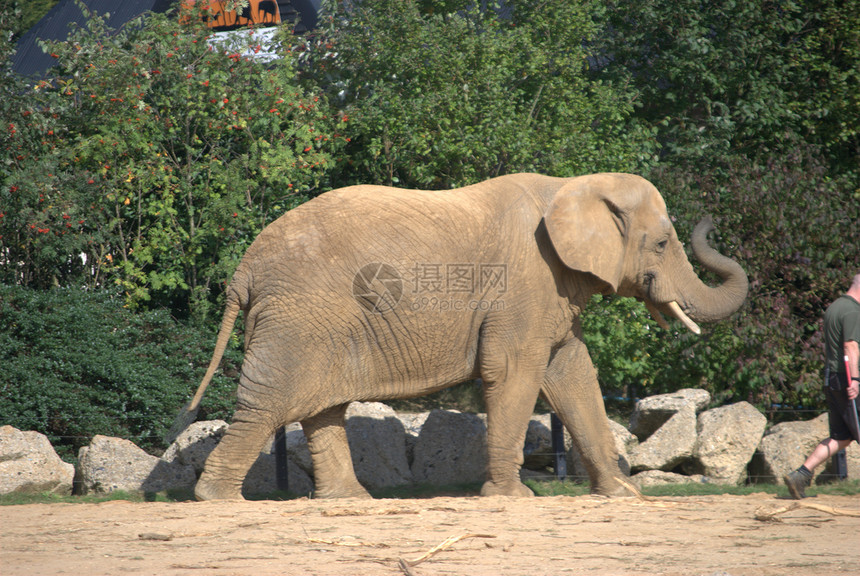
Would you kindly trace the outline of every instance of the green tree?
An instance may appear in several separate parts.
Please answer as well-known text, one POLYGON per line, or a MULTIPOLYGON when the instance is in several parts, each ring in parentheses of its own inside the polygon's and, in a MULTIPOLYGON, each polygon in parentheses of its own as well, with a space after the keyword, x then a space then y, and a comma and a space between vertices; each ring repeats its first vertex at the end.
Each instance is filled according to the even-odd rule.
POLYGON ((753 0, 745 2, 722 0, 713 2, 649 0, 641 2, 607 2, 610 26, 600 40, 607 65, 603 73, 610 78, 630 79, 641 96, 637 116, 657 127, 666 158, 673 162, 692 160, 709 169, 720 163, 727 154, 765 155, 791 153, 801 142, 819 147, 835 173, 849 172, 858 177, 857 158, 860 153, 860 97, 856 88, 860 83, 860 2, 856 0, 797 1, 753 0))
MULTIPOLYGON (((35 430, 46 434, 64 459, 73 459, 95 434, 124 437, 155 453, 164 448, 163 437, 208 364, 214 333, 177 322, 164 310, 133 312, 124 307, 122 297, 112 297, 107 290, 85 291, 76 288, 30 289, 25 287, 0 285, 0 355, 4 360, 4 369, 0 374, 0 425, 11 425, 23 430, 35 430)), ((210 389, 202 418, 230 418, 235 402, 236 380, 219 373, 210 389)), ((235 336, 225 362, 225 372, 233 374, 241 360, 239 338, 235 336)))
POLYGON ((43 148, 24 154, 5 179, 6 201, 15 203, 15 221, 4 222, 3 237, 13 239, 11 261, 19 264, 5 280, 40 286, 71 282, 63 263, 75 262, 89 284, 116 282, 126 294, 130 306, 149 301, 206 317, 209 293, 218 292, 259 230, 286 210, 323 189, 332 150, 339 144, 330 134, 318 97, 297 87, 288 50, 272 61, 255 57, 261 50, 260 39, 243 33, 216 40, 198 17, 179 19, 176 14, 147 15, 117 31, 106 28, 103 18, 92 14, 86 28, 73 31, 68 41, 48 44, 58 63, 56 81, 39 84, 17 113, 31 119, 23 122, 29 130, 43 130, 42 139, 28 138, 29 145, 43 148), (49 161, 44 147, 49 147, 58 158, 49 161), (31 256, 41 249, 43 260, 31 256))
POLYGON ((349 123, 352 140, 346 151, 346 161, 339 166, 341 180, 437 189, 456 187, 511 172, 537 171, 555 175, 569 175, 604 170, 625 170, 650 157, 649 133, 630 124, 634 94, 608 82, 594 82, 589 73, 592 54, 588 45, 600 33, 601 6, 600 2, 551 0, 534 6, 526 2, 508 2, 504 12, 497 6, 462 1, 434 2, 374 0, 356 4, 335 2, 328 3, 328 24, 310 55, 309 75, 319 85, 328 87, 330 101, 338 103, 341 120, 349 123))

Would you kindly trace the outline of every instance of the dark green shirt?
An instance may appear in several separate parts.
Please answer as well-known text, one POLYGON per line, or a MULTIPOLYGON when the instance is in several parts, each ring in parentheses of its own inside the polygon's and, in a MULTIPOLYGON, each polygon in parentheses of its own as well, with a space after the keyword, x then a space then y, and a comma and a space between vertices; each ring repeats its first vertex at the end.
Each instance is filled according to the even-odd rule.
POLYGON ((830 305, 824 314, 824 325, 826 366, 832 373, 837 372, 841 374, 845 372, 844 351, 844 342, 853 341, 860 343, 860 304, 853 298, 847 295, 843 295, 830 305))

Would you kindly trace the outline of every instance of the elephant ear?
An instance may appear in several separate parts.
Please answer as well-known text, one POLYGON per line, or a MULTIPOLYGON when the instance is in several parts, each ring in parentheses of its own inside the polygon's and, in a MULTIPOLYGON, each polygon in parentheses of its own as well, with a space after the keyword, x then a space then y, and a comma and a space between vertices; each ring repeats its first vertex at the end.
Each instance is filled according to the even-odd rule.
POLYGON ((590 273, 609 285, 614 293, 617 289, 623 273, 626 238, 630 215, 638 195, 634 193, 636 187, 627 175, 602 174, 577 178, 557 192, 544 215, 544 221, 552 244, 562 262, 570 269, 590 273))

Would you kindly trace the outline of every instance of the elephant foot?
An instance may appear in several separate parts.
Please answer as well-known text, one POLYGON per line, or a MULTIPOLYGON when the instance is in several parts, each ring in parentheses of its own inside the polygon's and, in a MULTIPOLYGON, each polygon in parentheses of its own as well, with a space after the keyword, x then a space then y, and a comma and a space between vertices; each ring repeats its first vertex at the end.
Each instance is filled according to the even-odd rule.
POLYGON ((635 492, 629 488, 629 477, 620 477, 624 484, 615 478, 610 480, 597 483, 592 483, 591 490, 591 494, 609 497, 621 497, 636 496, 635 492))
POLYGON ((197 483, 194 490, 194 495, 196 499, 200 501, 213 500, 245 500, 241 493, 241 487, 238 488, 229 483, 219 482, 212 481, 206 478, 204 474, 197 483))
POLYGON ((483 485, 481 491, 481 496, 501 496, 524 497, 534 497, 533 491, 521 482, 515 481, 502 483, 498 483, 488 480, 483 485))
POLYGON ((313 499, 353 498, 364 499, 372 499, 372 497, 368 491, 362 486, 358 484, 354 486, 331 488, 320 488, 314 491, 313 495, 313 499))

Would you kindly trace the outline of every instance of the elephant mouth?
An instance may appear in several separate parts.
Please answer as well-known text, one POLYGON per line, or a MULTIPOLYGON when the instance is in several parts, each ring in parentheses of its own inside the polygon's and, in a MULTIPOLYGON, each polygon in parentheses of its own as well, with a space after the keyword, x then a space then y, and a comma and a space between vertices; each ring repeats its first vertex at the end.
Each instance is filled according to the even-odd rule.
POLYGON ((657 305, 646 299, 645 302, 646 307, 658 324, 664 329, 669 330, 668 324, 664 316, 664 312, 682 322, 687 329, 697 335, 701 334, 701 329, 681 308, 677 301, 671 301, 666 304, 657 305))
POLYGON ((683 310, 676 300, 670 300, 659 297, 661 291, 658 286, 657 275, 653 272, 646 272, 643 276, 643 281, 644 291, 646 295, 642 298, 648 310, 657 323, 664 329, 669 330, 669 326, 664 316, 665 314, 678 320, 689 330, 695 334, 701 334, 701 329, 683 310))

